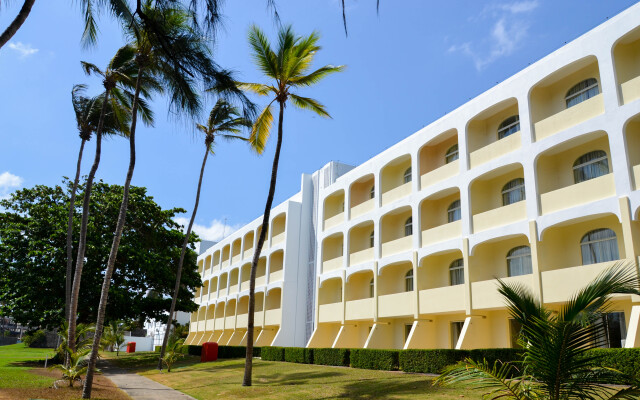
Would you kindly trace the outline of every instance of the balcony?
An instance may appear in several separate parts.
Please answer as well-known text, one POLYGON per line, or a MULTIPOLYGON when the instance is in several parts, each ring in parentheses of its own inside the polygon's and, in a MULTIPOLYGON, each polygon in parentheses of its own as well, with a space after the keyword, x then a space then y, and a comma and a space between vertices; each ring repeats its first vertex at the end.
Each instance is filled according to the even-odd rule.
POLYGON ((617 261, 608 262, 588 265, 565 268, 542 272, 542 290, 545 303, 564 302, 568 300, 572 295, 585 286, 590 283, 603 271, 613 266, 617 261))
POLYGON ((328 322, 342 322, 343 308, 342 301, 337 303, 325 304, 319 305, 319 323, 328 322))
POLYGON ((269 282, 271 283, 281 281, 283 280, 283 270, 281 269, 277 271, 275 271, 270 273, 269 282))
POLYGON ((350 254, 349 262, 349 266, 353 266, 361 264, 367 262, 374 260, 374 248, 369 248, 356 252, 350 254))
MULTIPOLYGON (((472 291, 472 305, 473 309, 481 309, 504 308, 505 304, 505 300, 499 293, 497 289, 497 281, 494 279, 471 283, 472 291)), ((519 284, 528 287, 531 292, 533 289, 533 275, 531 274, 519 276, 502 278, 503 281, 508 284, 519 284)))
POLYGON ((253 253, 253 249, 248 249, 243 252, 243 259, 247 259, 251 257, 253 253))
POLYGON ((415 309, 415 296, 413 291, 411 292, 404 292, 380 296, 378 298, 378 315, 380 318, 391 317, 410 316, 414 315, 415 309))
POLYGON ((281 325, 281 319, 282 321, 281 315, 282 313, 280 308, 276 309, 266 311, 265 316, 265 325, 281 325))
POLYGON ((374 315, 374 298, 366 298, 364 299, 354 300, 346 302, 346 311, 345 320, 368 320, 373 319, 374 315))
POLYGON ((225 267, 229 267, 230 264, 229 259, 225 259, 227 260, 223 260, 222 265, 222 269, 227 268, 225 267))
POLYGON ((228 329, 233 329, 235 326, 235 321, 236 317, 234 316, 227 316, 229 317, 225 317, 225 328, 228 329))
POLYGON ((465 311, 465 285, 456 285, 437 288, 422 290, 419 293, 420 314, 456 312, 465 311))
POLYGON ((322 265, 322 272, 325 273, 330 271, 339 269, 343 267, 343 256, 339 256, 339 257, 324 261, 322 265))
POLYGON ((401 238, 382 243, 382 257, 386 257, 395 254, 412 249, 413 242, 412 241, 412 236, 401 237, 401 238))
POLYGON ((520 130, 500 140, 498 140, 475 151, 470 154, 470 167, 472 168, 516 150, 521 147, 522 140, 520 130))
POLYGON ((197 327, 198 327, 197 330, 200 331, 204 331, 205 327, 205 321, 203 320, 199 320, 197 324, 198 324, 197 327))
POLYGON ((224 317, 218 317, 220 318, 215 318, 215 329, 217 330, 224 329, 225 325, 224 326, 225 321, 224 317))
POLYGON ((426 173, 421 176, 421 190, 429 186, 438 182, 454 176, 458 174, 460 170, 459 160, 455 160, 436 169, 426 173))
MULTIPOLYGON (((236 327, 239 328, 247 328, 248 324, 248 314, 241 314, 236 317, 236 327)), ((254 316, 254 326, 257 325, 257 324, 254 316)), ((257 312, 253 315, 257 316, 257 312)))
POLYGON ((636 77, 619 85, 621 88, 621 92, 623 100, 623 104, 626 104, 640 97, 640 76, 636 77))
POLYGON ((325 230, 337 225, 338 225, 344 221, 344 212, 340 213, 324 220, 324 228, 325 230))
POLYGON ((231 285, 229 289, 229 294, 233 294, 238 292, 238 284, 234 284, 236 285, 231 285))
POLYGON ((459 220, 449 223, 445 224, 432 228, 422 231, 422 247, 425 247, 427 245, 440 242, 462 236, 462 222, 459 220))
POLYGON ((374 208, 374 199, 370 199, 368 200, 363 202, 351 208, 351 213, 350 217, 353 218, 364 214, 373 210, 374 208))
POLYGON ((632 167, 633 176, 633 180, 635 185, 634 188, 636 190, 640 190, 640 165, 636 165, 632 167))
POLYGON ((283 242, 285 237, 285 233, 283 232, 277 235, 272 238, 272 245, 275 246, 275 245, 283 242))
POLYGON ((578 124, 591 118, 604 113, 604 105, 602 92, 593 97, 569 108, 559 112, 534 124, 536 141, 540 140, 578 124))
POLYGON ((495 227, 505 225, 526 219, 526 201, 523 200, 506 206, 499 207, 495 209, 473 215, 473 229, 475 233, 495 227))
POLYGON ((208 331, 212 331, 214 328, 214 319, 207 319, 205 323, 205 330, 208 331))
POLYGON ((254 314, 254 325, 255 327, 262 326, 264 322, 264 315, 262 311, 263 310, 257 311, 256 309, 256 312, 254 314))
MULTIPOLYGON (((266 277, 264 276, 259 276, 261 277, 256 277, 255 283, 256 285, 256 287, 263 286, 266 284, 266 277)), ((247 290, 248 288, 249 282, 247 282, 247 290)))
POLYGON ((540 201, 542 214, 546 214, 563 209, 609 197, 615 195, 615 186, 614 175, 611 173, 593 179, 552 191, 540 195, 540 201))
POLYGON ((411 192, 411 182, 408 182, 382 193, 382 204, 385 205, 402 198, 410 194, 411 192))

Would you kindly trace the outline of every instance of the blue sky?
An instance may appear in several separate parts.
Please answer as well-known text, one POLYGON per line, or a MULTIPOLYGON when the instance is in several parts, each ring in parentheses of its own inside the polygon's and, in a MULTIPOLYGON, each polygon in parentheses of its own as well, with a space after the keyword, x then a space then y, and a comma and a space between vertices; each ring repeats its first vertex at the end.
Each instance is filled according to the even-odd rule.
MULTIPOLYGON (((375 1, 347 0, 349 37, 344 36, 338 0, 294 1, 277 0, 282 23, 291 23, 298 34, 320 31, 322 49, 317 56, 317 67, 326 64, 346 64, 348 70, 300 93, 323 101, 333 118, 328 120, 288 107, 285 113, 284 140, 275 203, 281 202, 299 190, 301 173, 311 173, 332 160, 358 165, 529 65, 635 3, 629 0, 548 1, 544 0, 427 2, 418 0, 400 2, 381 0, 380 14, 376 16, 375 1)), ((37 1, 27 22, 9 44, 0 50, 0 198, 21 187, 58 184, 63 176, 73 176, 79 143, 70 100, 71 86, 76 83, 87 83, 94 94, 100 90, 100 82, 81 73, 80 59, 104 66, 124 40, 117 26, 106 15, 101 18, 99 45, 91 49, 82 49, 79 41, 82 30, 80 12, 74 1, 37 1)), ((207 165, 196 229, 203 237, 214 240, 260 215, 264 206, 275 140, 262 157, 257 157, 241 143, 221 143, 207 165)), ((145 186, 161 206, 192 209, 203 150, 202 140, 194 133, 193 122, 168 114, 165 98, 157 98, 153 103, 156 119, 155 127, 138 130, 138 159, 132 184, 145 186)), ((276 30, 265 0, 228 1, 224 8, 225 22, 215 45, 215 59, 223 66, 235 70, 243 81, 263 81, 252 64, 246 38, 249 25, 256 23, 272 36, 276 30)), ((104 146, 98 177, 110 183, 123 183, 128 161, 128 145, 123 139, 110 139, 104 146)), ((17 0, 0 8, 0 29, 4 29, 21 6, 17 0)), ((87 174, 92 160, 94 141, 89 142, 82 171, 87 174)))

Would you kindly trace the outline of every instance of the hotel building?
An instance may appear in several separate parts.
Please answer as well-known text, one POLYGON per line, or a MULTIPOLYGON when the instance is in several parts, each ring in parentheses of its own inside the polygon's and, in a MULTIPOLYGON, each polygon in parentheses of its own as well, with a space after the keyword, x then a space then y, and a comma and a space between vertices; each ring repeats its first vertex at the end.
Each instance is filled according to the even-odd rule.
MULTIPOLYGON (((256 345, 369 348, 481 348, 514 346, 519 327, 511 320, 496 287, 496 278, 528 287, 549 309, 557 308, 578 290, 621 259, 637 266, 640 242, 640 5, 633 6, 357 167, 332 163, 311 175, 302 175, 301 192, 274 208, 258 271, 256 306, 256 345)), ((195 294, 201 310, 192 314, 188 343, 245 344, 248 295, 248 270, 261 221, 260 217, 209 249, 198 261, 205 286, 195 294)), ((613 299, 607 318, 608 335, 603 347, 640 347, 640 296, 620 295, 613 299)))

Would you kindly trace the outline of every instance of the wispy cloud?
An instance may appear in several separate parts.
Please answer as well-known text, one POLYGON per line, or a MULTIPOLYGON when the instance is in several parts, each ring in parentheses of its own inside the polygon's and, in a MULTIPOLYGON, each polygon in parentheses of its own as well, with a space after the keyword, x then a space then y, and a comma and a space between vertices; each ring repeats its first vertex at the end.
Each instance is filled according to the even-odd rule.
POLYGON ((19 54, 19 59, 24 59, 28 57, 33 55, 39 51, 39 49, 33 48, 31 44, 25 44, 21 42, 10 42, 8 45, 9 48, 15 51, 19 54))
POLYGON ((526 39, 530 25, 529 16, 539 5, 538 0, 525 0, 506 3, 493 3, 486 6, 477 18, 470 18, 471 23, 478 21, 483 24, 488 20, 492 21, 490 25, 491 29, 485 39, 478 42, 471 41, 449 47, 448 52, 453 53, 459 52, 471 58, 476 69, 480 71, 490 64, 501 58, 512 54, 522 43, 526 39))
POLYGON ((20 177, 16 175, 11 174, 11 173, 7 171, 0 174, 0 200, 8 197, 9 193, 21 186, 24 180, 20 177))
MULTIPOLYGON (((212 241, 218 241, 240 228, 243 224, 230 225, 216 219, 215 219, 207 226, 194 223, 192 230, 202 239, 212 241)), ((189 219, 185 217, 179 217, 174 220, 185 227, 189 224, 189 219)))

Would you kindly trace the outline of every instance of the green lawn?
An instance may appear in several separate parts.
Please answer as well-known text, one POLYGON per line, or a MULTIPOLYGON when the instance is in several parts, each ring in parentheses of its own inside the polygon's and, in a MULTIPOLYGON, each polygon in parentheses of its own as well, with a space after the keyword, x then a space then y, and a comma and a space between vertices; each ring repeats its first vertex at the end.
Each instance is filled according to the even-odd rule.
POLYGON ((116 360, 114 352, 106 355, 121 367, 128 368, 156 381, 186 393, 198 399, 247 398, 274 399, 333 399, 338 398, 361 399, 449 399, 482 399, 481 392, 457 388, 432 387, 432 377, 420 374, 408 374, 400 372, 374 371, 351 368, 324 366, 254 360, 254 386, 247 388, 240 385, 243 375, 244 359, 223 360, 209 363, 199 363, 199 357, 186 356, 170 373, 159 373, 155 368, 158 353, 121 354, 116 360))
POLYGON ((29 373, 28 371, 37 366, 36 362, 43 360, 48 356, 50 357, 54 354, 51 349, 45 349, 27 348, 22 343, 12 345, 0 346, 0 389, 20 387, 23 388, 45 388, 51 386, 54 379, 29 373))

